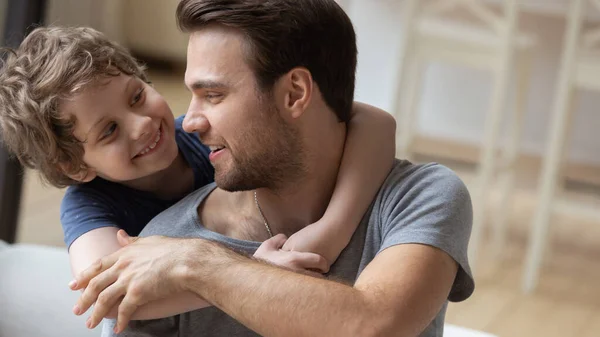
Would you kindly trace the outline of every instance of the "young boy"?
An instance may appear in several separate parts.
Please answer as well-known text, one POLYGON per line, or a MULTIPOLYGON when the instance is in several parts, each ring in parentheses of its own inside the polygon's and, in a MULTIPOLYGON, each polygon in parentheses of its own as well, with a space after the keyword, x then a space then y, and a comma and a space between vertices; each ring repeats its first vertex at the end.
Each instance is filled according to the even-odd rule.
MULTIPOLYGON (((55 27, 35 29, 10 56, 0 71, 0 130, 5 144, 24 166, 38 170, 44 180, 57 187, 68 187, 61 206, 61 220, 74 274, 79 273, 99 258, 120 249, 117 231, 121 228, 134 237, 155 216, 194 190, 213 181, 213 169, 208 158, 210 150, 202 145, 197 135, 182 131, 182 117, 175 119, 164 98, 149 85, 144 69, 125 49, 111 42, 102 34, 90 28, 66 28, 55 27)), ((282 249, 318 254, 325 259, 325 266, 311 266, 310 259, 295 261, 304 269, 319 269, 325 273, 349 241, 355 229, 391 168, 395 151, 394 139, 395 122, 389 114, 369 106, 355 103, 337 184, 327 211, 319 221, 291 236, 282 249)), ((164 317, 201 307, 197 297, 188 302, 183 298, 140 308, 133 319, 148 319, 164 317)))

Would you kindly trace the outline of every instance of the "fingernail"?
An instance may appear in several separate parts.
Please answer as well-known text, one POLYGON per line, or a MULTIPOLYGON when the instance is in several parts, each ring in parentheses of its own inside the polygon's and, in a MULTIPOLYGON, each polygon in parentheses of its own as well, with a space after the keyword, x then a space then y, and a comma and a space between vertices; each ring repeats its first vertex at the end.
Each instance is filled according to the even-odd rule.
POLYGON ((75 280, 73 280, 69 282, 68 286, 72 289, 76 287, 77 285, 77 281, 75 280))
POLYGON ((91 328, 92 322, 91 316, 86 322, 86 324, 87 328, 91 328))
POLYGON ((73 312, 75 315, 79 315, 80 313, 80 309, 78 305, 75 305, 73 308, 73 312))

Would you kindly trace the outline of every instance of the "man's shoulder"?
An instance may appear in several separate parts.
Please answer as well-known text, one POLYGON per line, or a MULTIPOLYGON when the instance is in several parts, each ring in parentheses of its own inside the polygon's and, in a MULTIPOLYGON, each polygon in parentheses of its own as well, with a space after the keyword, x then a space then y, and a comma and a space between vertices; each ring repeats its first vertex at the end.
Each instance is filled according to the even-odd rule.
POLYGON ((197 189, 189 194, 169 208, 164 212, 179 212, 192 207, 196 208, 216 187, 216 183, 214 182, 197 189))
POLYGON ((402 218, 408 214, 412 214, 417 219, 423 216, 417 215, 425 211, 430 212, 436 211, 444 212, 446 216, 451 216, 455 212, 459 212, 466 223, 470 223, 468 216, 471 212, 471 198, 468 188, 457 174, 447 167, 438 163, 414 164, 405 160, 397 160, 382 186, 374 202, 373 212, 388 219, 395 219, 402 218))
POLYGON ((200 204, 216 186, 215 183, 211 183, 192 192, 182 199, 153 218, 143 230, 140 236, 160 235, 175 236, 182 236, 179 234, 187 234, 185 233, 179 233, 179 231, 185 231, 181 226, 190 222, 194 222, 197 215, 197 208, 200 204))
POLYGON ((448 188, 457 188, 461 189, 466 188, 462 181, 455 172, 443 165, 437 163, 415 164, 409 161, 396 159, 392 169, 388 175, 382 186, 382 192, 393 193, 400 193, 412 190, 424 188, 433 185, 444 190, 448 188))
POLYGON ((374 205, 371 222, 379 232, 381 244, 376 247, 381 251, 389 247, 401 244, 416 243, 435 247, 445 252, 459 264, 460 268, 449 297, 450 301, 460 301, 469 297, 475 288, 468 261, 467 250, 472 224, 472 206, 469 191, 461 179, 451 169, 436 163, 416 165, 406 161, 397 161, 382 187, 374 205))

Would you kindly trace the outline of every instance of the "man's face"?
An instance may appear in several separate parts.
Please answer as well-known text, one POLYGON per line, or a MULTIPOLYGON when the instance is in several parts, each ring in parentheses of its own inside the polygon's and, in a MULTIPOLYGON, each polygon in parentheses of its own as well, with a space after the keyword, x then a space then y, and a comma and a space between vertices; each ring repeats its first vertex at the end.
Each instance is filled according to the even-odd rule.
POLYGON ((247 190, 265 187, 275 189, 304 173, 302 143, 295 126, 285 121, 276 102, 277 98, 270 93, 261 92, 258 88, 254 73, 247 64, 244 52, 244 41, 240 34, 230 29, 215 26, 191 33, 189 40, 185 84, 194 93, 183 126, 186 132, 198 132, 203 143, 211 148, 210 160, 215 168, 215 181, 220 188, 231 191, 247 190))
POLYGON ((149 176, 169 167, 179 153, 175 142, 174 117, 164 98, 150 86, 137 77, 122 75, 106 78, 61 104, 61 112, 66 116, 74 116, 76 120, 74 134, 76 138, 83 142, 84 152, 83 160, 90 168, 81 178, 90 179, 97 175, 108 180, 119 182, 131 181, 149 176))

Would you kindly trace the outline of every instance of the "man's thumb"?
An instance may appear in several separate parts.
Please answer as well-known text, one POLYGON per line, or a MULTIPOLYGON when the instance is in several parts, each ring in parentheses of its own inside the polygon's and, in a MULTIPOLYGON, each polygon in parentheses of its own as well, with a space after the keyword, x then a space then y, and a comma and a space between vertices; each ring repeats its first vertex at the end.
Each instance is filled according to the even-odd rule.
POLYGON ((119 230, 117 234, 117 238, 119 243, 122 247, 126 246, 134 242, 135 242, 135 238, 129 236, 123 229, 119 230))

